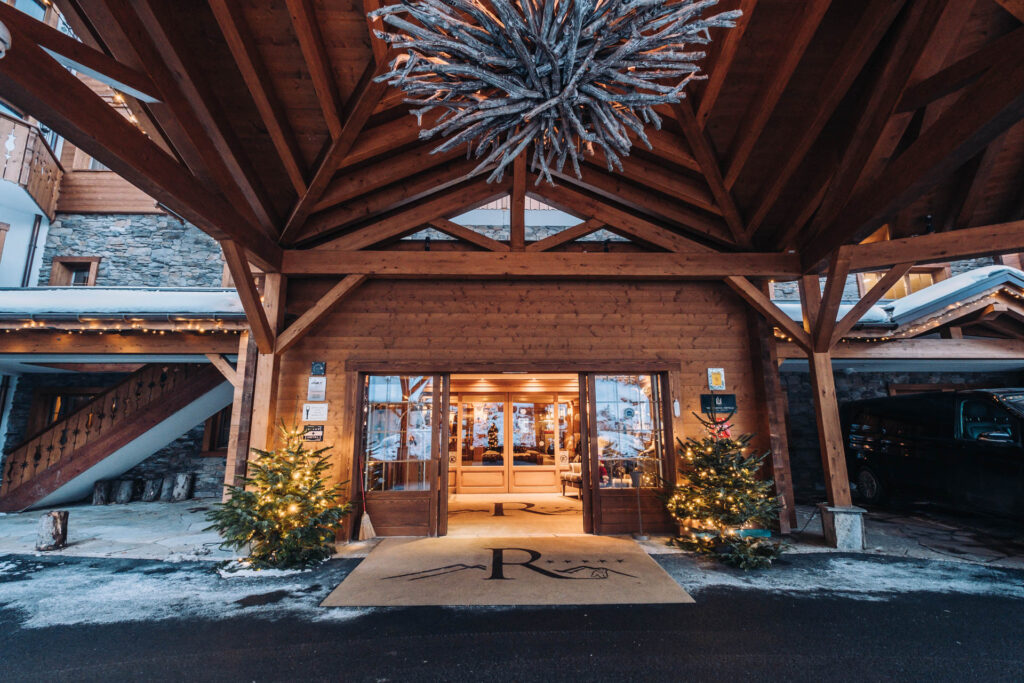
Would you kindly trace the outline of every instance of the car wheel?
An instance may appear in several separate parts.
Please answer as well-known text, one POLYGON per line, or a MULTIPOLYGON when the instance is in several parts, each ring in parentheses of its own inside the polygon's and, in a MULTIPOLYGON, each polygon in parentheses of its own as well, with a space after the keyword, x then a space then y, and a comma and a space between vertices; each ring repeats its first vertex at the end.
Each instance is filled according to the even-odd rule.
POLYGON ((872 470, 868 468, 861 468, 857 473, 855 480, 856 484, 858 497, 865 503, 873 504, 882 502, 885 498, 886 491, 878 475, 872 470))

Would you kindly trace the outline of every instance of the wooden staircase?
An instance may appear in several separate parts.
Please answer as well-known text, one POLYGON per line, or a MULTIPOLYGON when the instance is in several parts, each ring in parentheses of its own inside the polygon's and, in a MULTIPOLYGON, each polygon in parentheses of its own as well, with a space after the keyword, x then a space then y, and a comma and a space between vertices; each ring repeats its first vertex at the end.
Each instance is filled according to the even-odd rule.
POLYGON ((0 488, 0 511, 13 511, 33 507, 63 487, 64 498, 53 503, 75 500, 87 494, 95 480, 121 474, 151 455, 153 451, 140 448, 106 467, 99 466, 111 455, 121 452, 159 425, 171 437, 155 448, 161 447, 222 408, 227 391, 213 392, 227 381, 214 366, 206 364, 150 364, 140 369, 75 412, 32 437, 4 458, 0 488), (203 397, 213 397, 190 411, 189 422, 178 430, 167 421, 203 397), (97 474, 89 481, 87 474, 97 474))

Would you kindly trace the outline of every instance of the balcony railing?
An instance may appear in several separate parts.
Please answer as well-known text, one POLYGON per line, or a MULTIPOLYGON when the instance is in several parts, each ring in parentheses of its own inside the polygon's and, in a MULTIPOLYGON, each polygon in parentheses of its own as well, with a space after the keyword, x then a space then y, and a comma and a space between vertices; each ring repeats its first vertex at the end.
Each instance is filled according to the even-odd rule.
POLYGON ((46 215, 52 220, 56 208, 63 171, 53 152, 45 140, 44 134, 35 126, 15 118, 0 114, 0 179, 14 183, 23 188, 46 215))

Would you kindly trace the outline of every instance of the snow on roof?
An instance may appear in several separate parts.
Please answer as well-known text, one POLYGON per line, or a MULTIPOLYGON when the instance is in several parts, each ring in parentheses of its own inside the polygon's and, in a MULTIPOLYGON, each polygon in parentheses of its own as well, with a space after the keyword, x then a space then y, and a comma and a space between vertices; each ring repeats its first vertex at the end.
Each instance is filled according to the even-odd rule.
POLYGON ((1000 265, 982 267, 954 276, 913 293, 886 305, 894 323, 902 324, 942 309, 952 303, 963 300, 1008 283, 1024 290, 1024 272, 1015 268, 1000 265))
POLYGON ((39 287, 35 288, 0 288, 0 317, 39 317, 49 315, 170 315, 245 316, 235 289, 102 287, 39 287))
MULTIPOLYGON (((888 325, 892 322, 884 309, 876 305, 871 307, 859 321, 859 325, 888 325)), ((802 311, 800 302, 780 301, 775 301, 776 306, 780 309, 793 320, 798 322, 802 321, 802 311)), ((854 304, 841 304, 837 314, 837 320, 841 319, 853 308, 854 304)))

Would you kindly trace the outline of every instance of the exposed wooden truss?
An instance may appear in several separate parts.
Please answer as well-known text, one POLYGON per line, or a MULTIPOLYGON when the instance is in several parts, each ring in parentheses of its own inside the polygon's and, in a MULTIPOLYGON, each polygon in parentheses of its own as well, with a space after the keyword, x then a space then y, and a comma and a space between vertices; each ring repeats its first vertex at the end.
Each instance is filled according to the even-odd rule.
MULTIPOLYGON (((1019 192, 1024 183, 1007 178, 1006 163, 1020 141, 1004 132, 1021 119, 1021 30, 1005 14, 1018 10, 1016 0, 870 0, 861 9, 822 0, 784 7, 747 0, 723 1, 723 8, 744 10, 739 28, 713 35, 708 81, 694 88, 693 101, 659 109, 664 129, 648 128, 654 149, 625 158, 622 172, 605 170, 599 154, 586 162, 583 179, 561 177, 557 188, 541 188, 524 168, 501 186, 486 186, 467 177, 461 150, 434 156, 400 95, 374 80, 390 58, 381 41, 370 38, 364 11, 380 5, 374 0, 325 12, 313 0, 289 0, 283 7, 226 0, 184 0, 189 24, 154 0, 63 0, 62 8, 85 41, 78 44, 20 16, 14 23, 15 47, 0 66, 4 95, 140 186, 187 220, 246 249, 246 259, 272 272, 286 247, 307 249, 332 240, 347 251, 390 243, 431 223, 475 248, 500 252, 562 250, 602 225, 653 252, 744 254, 797 253, 805 269, 820 270, 831 255, 898 215, 958 173, 961 185, 936 224, 954 234, 992 217, 991 205, 1008 206, 1003 220, 1012 227, 1020 200, 991 199, 1019 192), (125 122, 101 114, 95 98, 70 83, 39 45, 101 75, 130 94, 161 101, 131 104, 151 140, 125 122), (513 200, 511 240, 498 242, 446 221, 449 216, 505 191, 513 200), (528 195, 581 217, 582 225, 530 244, 520 208, 528 195), (789 34, 773 55, 750 52, 780 30, 789 34), (35 63, 65 89, 22 73, 35 63), (789 127, 791 143, 767 149, 789 127), (224 42, 199 55, 196 45, 224 42), (273 154, 258 157, 253 141, 273 154), (339 45, 346 45, 346 61, 336 58, 339 45), (80 92, 70 107, 66 92, 80 92)), ((951 252, 989 253, 1019 244, 1016 227, 1001 228, 1001 242, 967 247, 985 233, 967 232, 955 248, 921 235, 920 259, 935 260, 951 252)), ((849 252, 851 270, 886 268, 906 260, 877 247, 849 252)))

